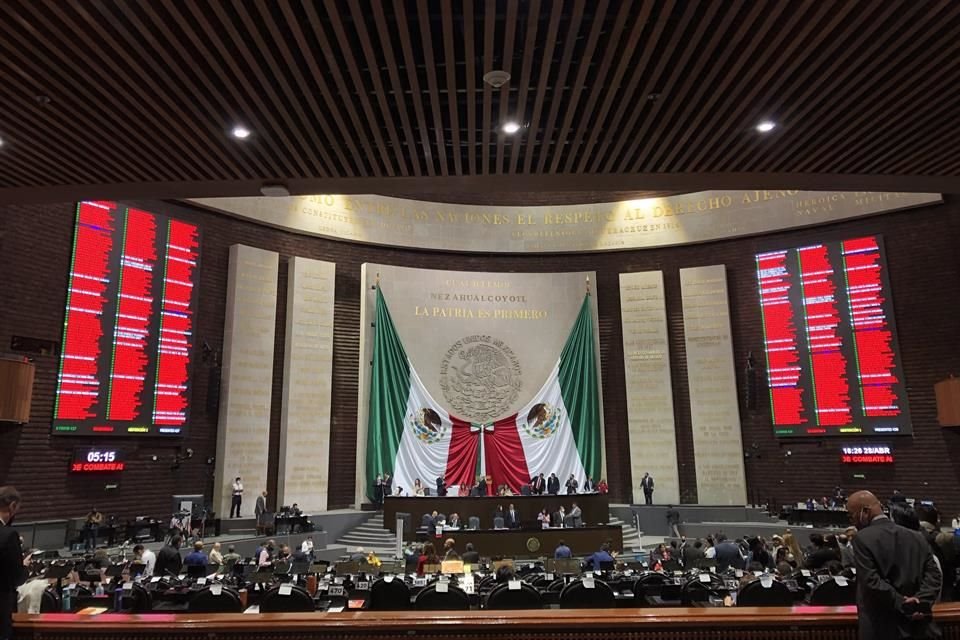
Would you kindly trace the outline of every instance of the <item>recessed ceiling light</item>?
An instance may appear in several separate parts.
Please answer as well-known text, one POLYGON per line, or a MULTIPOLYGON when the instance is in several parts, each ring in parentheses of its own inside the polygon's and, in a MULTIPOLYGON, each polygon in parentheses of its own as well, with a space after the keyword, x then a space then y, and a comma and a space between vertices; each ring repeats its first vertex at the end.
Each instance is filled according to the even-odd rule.
POLYGON ((509 134, 513 134, 519 131, 521 127, 520 124, 514 121, 507 121, 502 127, 503 132, 509 134))
POLYGON ((775 122, 769 121, 760 122, 755 128, 758 132, 765 133, 772 131, 776 126, 775 122))
POLYGON ((251 131, 245 127, 239 125, 234 127, 231 133, 235 138, 240 139, 246 139, 251 135, 251 131))

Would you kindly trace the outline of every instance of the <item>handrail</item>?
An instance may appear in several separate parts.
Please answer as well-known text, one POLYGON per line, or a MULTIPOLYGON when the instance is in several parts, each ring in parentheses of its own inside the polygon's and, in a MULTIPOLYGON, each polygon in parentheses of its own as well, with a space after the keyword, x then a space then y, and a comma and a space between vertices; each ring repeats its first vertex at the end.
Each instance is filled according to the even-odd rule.
MULTIPOLYGON (((325 628, 340 631, 375 631, 402 628, 406 630, 436 630, 448 627, 478 630, 508 626, 515 630, 527 628, 567 628, 579 624, 587 624, 594 628, 635 628, 668 625, 672 628, 734 627, 745 628, 782 627, 786 619, 792 627, 848 626, 857 624, 856 607, 772 607, 620 609, 560 610, 429 612, 368 612, 262 614, 258 615, 165 613, 139 614, 104 614, 94 617, 80 617, 70 614, 15 615, 15 628, 21 632, 54 632, 96 630, 99 634, 127 631, 175 634, 179 631, 227 631, 264 629, 270 631, 325 628)), ((936 605, 934 613, 938 622, 960 623, 960 603, 936 605)))

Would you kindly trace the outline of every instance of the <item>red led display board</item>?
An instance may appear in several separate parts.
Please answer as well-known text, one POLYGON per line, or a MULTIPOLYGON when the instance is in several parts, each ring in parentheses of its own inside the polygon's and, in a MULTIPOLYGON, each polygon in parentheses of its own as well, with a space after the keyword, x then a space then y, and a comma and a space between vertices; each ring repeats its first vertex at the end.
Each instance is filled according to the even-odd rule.
POLYGON ((146 211, 107 201, 78 203, 52 432, 65 435, 98 435, 181 436, 186 430, 189 418, 191 363, 195 342, 195 321, 200 243, 198 227, 146 211))
POLYGON ((904 378, 899 358, 892 302, 882 239, 872 236, 757 254, 756 260, 767 365, 767 377, 775 434, 784 436, 872 435, 908 434, 912 432, 904 378))

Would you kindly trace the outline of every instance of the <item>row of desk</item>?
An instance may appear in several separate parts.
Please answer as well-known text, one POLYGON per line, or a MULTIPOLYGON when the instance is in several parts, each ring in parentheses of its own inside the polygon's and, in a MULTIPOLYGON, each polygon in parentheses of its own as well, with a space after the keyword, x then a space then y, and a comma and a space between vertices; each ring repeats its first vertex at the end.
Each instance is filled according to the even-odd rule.
POLYGON ((433 539, 440 549, 445 539, 452 538, 455 542, 455 549, 461 554, 466 551, 466 545, 470 542, 479 554, 486 557, 503 556, 523 558, 544 556, 553 557, 554 551, 561 541, 571 548, 573 555, 584 556, 597 552, 602 544, 609 543, 614 551, 623 551, 622 527, 612 525, 571 528, 479 530, 465 530, 445 531, 439 539, 428 536, 423 540, 433 539))

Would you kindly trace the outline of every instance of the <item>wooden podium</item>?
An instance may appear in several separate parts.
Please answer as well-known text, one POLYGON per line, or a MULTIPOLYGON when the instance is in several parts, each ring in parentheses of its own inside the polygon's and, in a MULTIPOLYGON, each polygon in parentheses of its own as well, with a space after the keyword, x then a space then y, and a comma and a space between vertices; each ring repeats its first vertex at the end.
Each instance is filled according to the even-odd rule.
POLYGON ((937 415, 939 424, 943 427, 953 427, 960 426, 960 379, 956 378, 951 375, 948 379, 943 380, 935 384, 935 392, 937 408, 937 415))
POLYGON ((0 356, 0 422, 6 422, 25 423, 29 421, 33 386, 35 374, 35 365, 26 358, 4 356, 0 356))

